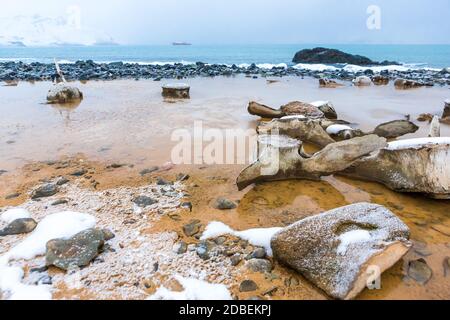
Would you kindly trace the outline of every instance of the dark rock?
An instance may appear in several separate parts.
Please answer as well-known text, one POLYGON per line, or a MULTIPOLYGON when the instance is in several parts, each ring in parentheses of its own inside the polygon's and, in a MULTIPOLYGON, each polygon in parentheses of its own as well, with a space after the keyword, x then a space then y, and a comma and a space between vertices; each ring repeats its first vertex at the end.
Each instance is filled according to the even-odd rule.
POLYGON ((376 65, 398 65, 398 63, 394 62, 385 61, 380 63, 363 56, 350 54, 334 49, 330 49, 318 47, 319 48, 301 50, 295 54, 293 61, 295 63, 301 63, 324 64, 352 64, 361 66, 376 65))
POLYGON ((46 265, 51 266, 52 265, 67 271, 73 267, 86 267, 94 259, 98 256, 99 252, 104 244, 105 240, 103 231, 98 229, 89 229, 79 233, 68 240, 62 239, 57 239, 49 241, 46 246, 46 265))
POLYGON ((215 244, 209 241, 202 241, 202 242, 198 244, 196 248, 196 252, 199 257, 204 260, 208 260, 210 257, 210 253, 213 248, 215 244))
POLYGON ((57 179, 56 183, 59 187, 60 186, 67 184, 69 181, 70 183, 70 180, 64 177, 61 177, 57 179))
POLYGON ((250 280, 244 280, 240 285, 239 291, 243 293, 250 292, 252 292, 258 290, 258 286, 254 281, 250 280))
POLYGON ((157 203, 158 201, 151 198, 150 197, 141 195, 142 196, 139 196, 134 199, 133 200, 134 203, 140 207, 143 208, 150 206, 157 203))
POLYGON ((36 199, 40 198, 49 197, 54 195, 58 192, 58 188, 56 184, 48 183, 49 184, 45 184, 38 187, 32 192, 31 197, 32 199, 36 199))
POLYGON ((19 193, 12 193, 14 194, 7 195, 5 198, 5 200, 9 200, 17 198, 22 194, 19 193))
POLYGON ((237 266, 241 263, 242 259, 242 255, 237 253, 230 257, 232 266, 237 266))
POLYGON ((172 185, 173 185, 173 183, 166 180, 160 177, 158 178, 157 179, 157 185, 161 186, 172 185))
POLYGON ((0 170, 0 176, 6 173, 8 172, 5 170, 0 170))
POLYGON ((450 276, 450 257, 446 257, 443 262, 444 273, 444 277, 450 276))
POLYGON ((143 176, 154 172, 159 170, 159 167, 155 167, 157 166, 153 167, 150 168, 146 169, 145 169, 141 171, 140 170, 140 175, 143 176))
POLYGON ((191 177, 187 174, 185 174, 181 173, 177 175, 176 180, 182 182, 186 181, 191 177))
POLYGON ((102 231, 104 236, 104 240, 107 241, 111 240, 115 238, 115 234, 109 229, 103 229, 100 231, 102 231))
POLYGON ((59 199, 55 201, 50 205, 55 206, 66 204, 68 203, 68 200, 66 199, 59 199))
POLYGON ((218 198, 215 203, 214 206, 215 209, 222 210, 229 210, 237 208, 237 206, 233 201, 223 198, 218 198))
POLYGON ((0 237, 4 236, 13 235, 23 234, 32 232, 36 227, 37 225, 36 221, 30 218, 24 218, 22 219, 18 219, 13 221, 7 226, 2 230, 0 230, 0 237))
POLYGON ((77 170, 71 173, 70 175, 73 176, 80 177, 84 175, 88 172, 86 169, 77 169, 77 170))
POLYGON ((250 270, 254 272, 265 273, 269 273, 271 272, 273 268, 272 264, 269 260, 261 259, 251 259, 246 263, 246 267, 250 270))
POLYGON ((251 259, 264 259, 266 256, 266 250, 263 248, 257 248, 250 254, 251 259))
POLYGON ((191 237, 199 233, 200 231, 201 226, 202 226, 200 221, 198 220, 194 220, 190 222, 190 223, 183 226, 183 232, 184 232, 186 236, 191 237))
POLYGON ((408 265, 408 276, 416 281, 422 285, 424 285, 429 282, 429 281, 432 277, 433 273, 431 269, 428 265, 426 261, 423 259, 419 259, 414 261, 410 261, 408 265))
POLYGON ((46 272, 49 268, 48 266, 42 266, 44 267, 39 267, 30 269, 30 273, 42 273, 46 272))

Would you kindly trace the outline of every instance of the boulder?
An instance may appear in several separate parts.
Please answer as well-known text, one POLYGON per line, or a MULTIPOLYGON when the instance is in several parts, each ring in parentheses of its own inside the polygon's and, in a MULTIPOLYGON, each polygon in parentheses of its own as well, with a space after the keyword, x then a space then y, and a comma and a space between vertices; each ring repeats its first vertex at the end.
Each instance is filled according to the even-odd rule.
POLYGON ((275 259, 294 269, 333 298, 346 300, 353 299, 373 281, 372 272, 377 271, 381 273, 390 268, 408 252, 411 246, 409 241, 410 231, 404 223, 386 208, 378 205, 366 203, 360 203, 334 210, 302 220, 280 231, 272 237, 271 244, 275 259))
POLYGON ((231 210, 237 208, 237 204, 232 201, 225 198, 217 198, 214 204, 214 208, 220 210, 231 210))
POLYGON ((372 133, 377 135, 388 139, 397 138, 407 134, 416 133, 419 129, 419 127, 410 121, 404 120, 394 120, 380 125, 376 127, 372 133))
POLYGON ((372 80, 369 77, 365 76, 360 76, 356 78, 351 82, 356 86, 370 86, 372 84, 372 80))
POLYGON ((66 83, 60 83, 53 86, 49 91, 47 95, 47 99, 48 103, 55 104, 62 104, 76 102, 83 100, 83 94, 78 88, 71 86, 66 83))
POLYGON ((5 229, 0 230, 0 237, 4 236, 13 235, 23 234, 32 232, 36 227, 37 225, 36 221, 30 218, 20 218, 22 219, 17 219, 13 221, 4 228, 5 229))
POLYGON ((162 86, 162 93, 163 97, 167 98, 180 99, 189 99, 190 97, 190 87, 188 84, 180 83, 169 83, 171 84, 166 84, 162 86))
POLYGON ((104 245, 105 241, 105 233, 99 229, 88 229, 77 234, 69 239, 58 239, 50 240, 46 245, 46 266, 54 266, 67 271, 74 267, 86 267, 91 261, 97 257, 104 245))
POLYGON ((351 64, 363 66, 374 65, 395 65, 399 63, 386 61, 379 63, 372 60, 366 57, 358 55, 354 55, 340 51, 340 50, 317 47, 318 48, 308 49, 302 50, 296 53, 293 59, 293 63, 300 63, 323 64, 351 64))

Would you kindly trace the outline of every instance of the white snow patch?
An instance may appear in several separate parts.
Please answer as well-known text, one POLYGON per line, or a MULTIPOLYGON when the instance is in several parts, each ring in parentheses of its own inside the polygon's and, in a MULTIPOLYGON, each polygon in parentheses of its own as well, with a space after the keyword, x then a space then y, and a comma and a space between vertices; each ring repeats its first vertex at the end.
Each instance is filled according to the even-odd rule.
POLYGON ((266 252, 269 256, 272 256, 271 240, 274 235, 283 228, 263 228, 251 229, 243 231, 236 231, 231 228, 223 223, 215 221, 217 222, 211 222, 206 228, 200 240, 205 240, 229 234, 229 235, 233 235, 247 241, 252 245, 265 248, 266 252))
POLYGON ((326 132, 330 135, 336 135, 343 131, 349 130, 353 131, 353 128, 350 127, 345 125, 341 125, 335 124, 337 125, 332 125, 327 128, 326 132))
POLYGON ((293 115, 289 116, 285 116, 280 119, 283 120, 297 120, 295 119, 302 120, 307 118, 303 115, 293 115))
POLYGON ((316 107, 320 107, 325 105, 330 104, 330 101, 313 101, 315 102, 311 102, 310 104, 316 107))
POLYGON ((385 148, 388 150, 399 150, 412 148, 417 149, 419 149, 426 146, 439 145, 450 145, 450 137, 433 137, 429 138, 418 138, 414 139, 400 140, 389 143, 387 147, 385 148))
POLYGON ((371 236, 369 232, 366 230, 355 230, 347 232, 341 235, 340 235, 339 239, 341 242, 337 250, 337 254, 343 255, 347 252, 348 246, 355 243, 367 242, 371 240, 371 236))
POLYGON ((295 69, 302 69, 314 71, 334 71, 338 70, 338 68, 333 66, 322 64, 305 64, 301 63, 294 66, 292 67, 295 69))
POLYGON ((26 210, 22 208, 14 208, 9 210, 8 210, 1 215, 1 220, 6 223, 8 224, 18 219, 23 219, 32 217, 31 216, 31 214, 26 210))
POLYGON ((23 259, 28 260, 40 255, 45 254, 46 248, 46 243, 51 240, 59 238, 69 238, 82 231, 91 228, 95 226, 96 220, 93 216, 86 214, 67 211, 53 214, 46 217, 40 222, 32 234, 16 246, 0 257, 0 290, 9 293, 9 299, 16 300, 48 300, 52 297, 49 286, 39 285, 38 286, 28 285, 21 283, 24 273, 21 268, 8 266, 9 261, 16 259, 23 259))
POLYGON ((183 286, 184 290, 180 292, 171 291, 164 287, 160 287, 153 295, 148 298, 148 300, 232 300, 231 294, 225 285, 221 284, 212 284, 204 281, 191 278, 184 278, 180 276, 175 276, 175 279, 183 286))

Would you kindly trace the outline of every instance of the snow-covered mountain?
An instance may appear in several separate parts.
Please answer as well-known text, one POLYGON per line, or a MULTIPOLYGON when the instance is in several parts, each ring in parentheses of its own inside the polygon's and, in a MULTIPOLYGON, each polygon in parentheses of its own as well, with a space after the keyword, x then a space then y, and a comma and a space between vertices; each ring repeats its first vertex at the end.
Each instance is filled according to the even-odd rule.
POLYGON ((114 44, 113 39, 105 33, 95 29, 83 27, 75 24, 69 18, 61 17, 52 18, 50 17, 43 17, 39 15, 29 16, 22 15, 9 18, 0 18, 0 45, 7 46, 52 46, 75 45, 81 45, 114 44))

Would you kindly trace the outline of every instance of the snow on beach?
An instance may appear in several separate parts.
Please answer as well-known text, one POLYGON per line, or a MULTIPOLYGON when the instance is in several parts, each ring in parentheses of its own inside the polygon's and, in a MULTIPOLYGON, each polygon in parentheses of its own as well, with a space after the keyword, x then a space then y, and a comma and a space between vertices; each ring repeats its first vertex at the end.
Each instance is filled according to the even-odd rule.
POLYGON ((434 137, 430 138, 419 138, 413 139, 401 140, 390 142, 386 148, 388 150, 399 150, 412 148, 417 149, 427 146, 440 145, 450 145, 450 137, 434 137))
POLYGON ((171 291, 163 286, 158 289, 153 295, 148 298, 148 300, 232 300, 232 296, 226 286, 222 284, 212 284, 204 281, 191 278, 184 278, 178 275, 174 277, 183 287, 183 291, 179 292, 171 291))
MULTIPOLYGON (((165 288, 165 281, 172 279, 178 280, 185 288, 183 297, 196 299, 211 298, 211 291, 217 292, 216 299, 224 299, 230 297, 227 287, 230 283, 233 272, 229 260, 222 256, 204 262, 193 249, 181 255, 174 251, 174 246, 178 240, 177 232, 149 233, 145 231, 164 214, 169 214, 178 209, 184 195, 183 186, 179 181, 171 186, 149 185, 135 188, 123 187, 102 191, 89 190, 81 188, 74 182, 63 186, 57 195, 37 201, 29 201, 21 205, 19 212, 24 216, 26 211, 39 223, 34 232, 28 235, 9 236, 4 238, 0 250, 0 293, 3 299, 28 299, 39 300, 50 299, 56 294, 60 297, 63 293, 60 288, 77 291, 81 295, 94 297, 98 299, 145 299, 151 295, 142 287, 142 283, 151 282, 151 288, 165 288), (29 272, 45 265, 45 246, 47 241, 57 238, 68 238, 79 232, 94 226, 98 228, 109 228, 116 236, 108 242, 104 252, 87 267, 67 273, 54 270, 51 274, 44 271, 29 272), (142 195, 158 199, 158 203, 144 208, 137 208, 132 199, 142 195), (67 204, 56 206, 50 204, 62 197, 69 200, 67 204), (52 285, 41 284, 39 279, 50 276, 52 285), (201 284, 204 289, 200 292, 194 290, 201 284), (86 213, 63 212, 68 209, 86 213), (136 282, 141 283, 139 287, 134 286, 136 282), (222 284, 217 286, 213 283, 222 284)), ((7 217, 12 215, 10 210, 7 217)), ((161 289, 158 294, 165 291, 161 289)))
POLYGON ((236 231, 231 228, 224 223, 215 221, 210 223, 206 228, 200 240, 205 240, 225 235, 232 235, 247 241, 251 244, 255 246, 263 247, 266 251, 269 256, 272 256, 272 250, 270 242, 274 234, 275 234, 283 228, 261 228, 251 229, 243 231, 236 231))

